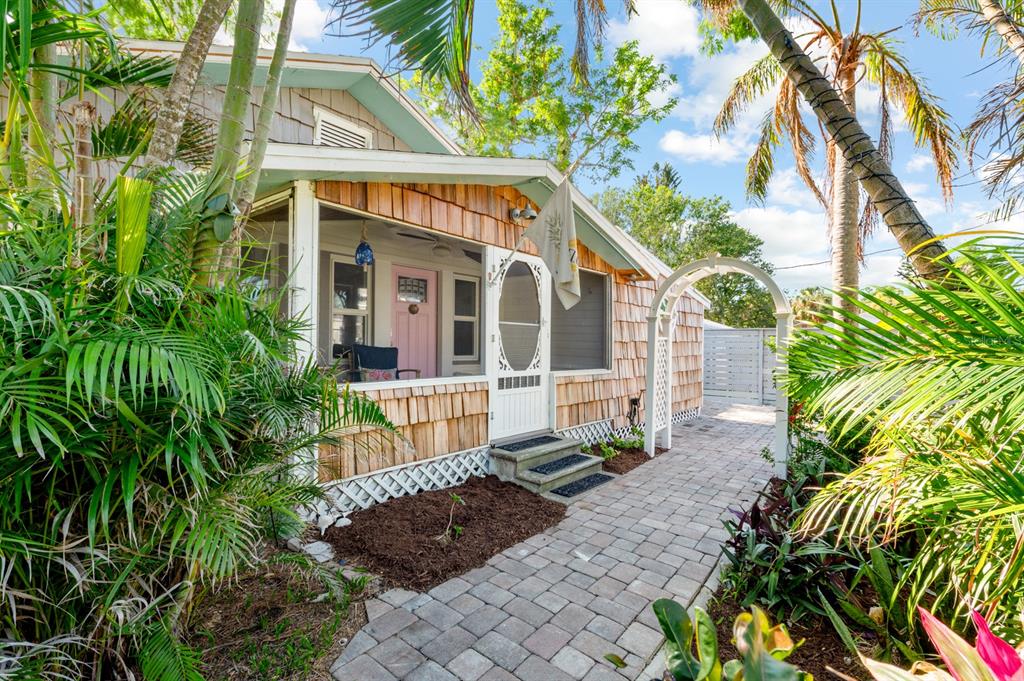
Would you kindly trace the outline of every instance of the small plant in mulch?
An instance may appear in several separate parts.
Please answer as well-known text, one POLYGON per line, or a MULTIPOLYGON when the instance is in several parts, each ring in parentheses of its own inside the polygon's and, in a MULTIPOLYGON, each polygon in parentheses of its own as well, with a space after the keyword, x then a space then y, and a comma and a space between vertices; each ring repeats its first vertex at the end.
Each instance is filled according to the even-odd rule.
POLYGON ((465 505, 465 501, 457 494, 453 493, 448 493, 451 500, 448 523, 445 528, 444 532, 435 538, 443 544, 447 544, 456 541, 463 533, 465 528, 461 525, 454 524, 454 514, 457 505, 465 505))
POLYGON ((489 476, 471 478, 457 487, 400 497, 351 514, 352 523, 345 527, 328 529, 323 539, 334 547, 336 555, 345 559, 349 564, 362 566, 381 576, 387 585, 425 591, 453 577, 485 564, 492 556, 558 523, 565 515, 565 505, 544 498, 516 485, 489 476))
POLYGON ((327 681, 331 679, 329 668, 349 638, 365 624, 365 612, 355 604, 365 597, 368 580, 343 578, 335 571, 336 565, 320 566, 304 555, 283 551, 270 555, 266 565, 203 595, 191 618, 189 641, 200 652, 204 678, 231 681, 258 679, 269 681, 327 681))

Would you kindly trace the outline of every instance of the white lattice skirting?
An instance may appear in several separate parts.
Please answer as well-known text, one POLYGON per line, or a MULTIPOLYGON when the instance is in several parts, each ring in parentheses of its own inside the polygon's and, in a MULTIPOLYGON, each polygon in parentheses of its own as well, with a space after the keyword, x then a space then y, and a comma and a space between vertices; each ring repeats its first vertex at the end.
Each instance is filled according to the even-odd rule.
POLYGON ((318 516, 330 515, 336 519, 349 513, 398 497, 421 492, 449 488, 465 482, 470 476, 486 476, 489 470, 489 447, 481 447, 436 458, 426 461, 403 465, 331 483, 325 491, 329 503, 321 502, 321 507, 317 508, 318 516))
MULTIPOLYGON (((578 440, 590 445, 600 442, 607 442, 613 435, 622 438, 633 437, 630 426, 613 429, 611 419, 605 419, 575 426, 557 431, 559 435, 578 440)), ((677 424, 692 420, 700 416, 700 408, 692 408, 673 413, 671 417, 671 424, 677 424)), ((645 423, 640 423, 637 427, 642 431, 645 426, 645 423)))

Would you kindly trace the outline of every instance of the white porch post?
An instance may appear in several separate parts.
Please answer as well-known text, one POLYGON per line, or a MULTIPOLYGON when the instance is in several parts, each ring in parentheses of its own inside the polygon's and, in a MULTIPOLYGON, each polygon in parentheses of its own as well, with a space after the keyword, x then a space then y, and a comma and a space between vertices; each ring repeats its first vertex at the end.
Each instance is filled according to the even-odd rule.
POLYGON ((318 332, 317 297, 319 287, 319 212, 313 182, 301 181, 294 184, 292 225, 289 243, 289 265, 292 272, 291 299, 291 314, 304 320, 306 324, 299 350, 302 360, 317 354, 318 332))
MULTIPOLYGON (((787 478, 787 466, 789 454, 789 418, 788 397, 784 390, 776 388, 775 426, 773 452, 776 476, 782 479, 787 478)), ((788 360, 785 354, 785 347, 788 340, 792 316, 791 312, 777 312, 776 341, 776 373, 782 373, 788 368, 788 360)))
POLYGON ((672 381, 673 365, 673 347, 675 319, 675 307, 679 298, 672 298, 664 322, 666 327, 664 331, 667 340, 664 351, 666 355, 665 360, 664 378, 665 392, 665 421, 664 428, 661 432, 660 445, 669 450, 672 446, 672 423, 673 391, 672 381))
MULTIPOLYGON (((295 182, 292 203, 292 212, 289 239, 289 267, 291 271, 290 300, 289 315, 303 319, 306 327, 302 332, 303 339, 298 343, 298 358, 300 362, 317 356, 318 328, 317 304, 319 273, 319 211, 313 183, 309 181, 295 182)), ((307 449, 294 454, 295 474, 309 482, 317 481, 318 465, 318 447, 314 445, 307 449)))

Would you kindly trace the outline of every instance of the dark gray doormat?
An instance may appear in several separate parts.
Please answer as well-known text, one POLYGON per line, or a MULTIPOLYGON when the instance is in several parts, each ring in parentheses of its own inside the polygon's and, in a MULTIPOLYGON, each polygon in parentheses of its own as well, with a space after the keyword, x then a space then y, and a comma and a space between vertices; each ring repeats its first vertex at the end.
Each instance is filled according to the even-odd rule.
POLYGON ((587 460, 587 457, 581 454, 571 454, 566 456, 537 466, 529 469, 531 471, 543 475, 547 475, 572 466, 583 461, 587 460))
POLYGON ((516 442, 496 446, 496 448, 508 451, 515 452, 559 441, 561 438, 548 435, 544 435, 516 442))
POLYGON ((612 476, 601 473, 596 473, 564 485, 550 490, 551 493, 567 498, 579 495, 597 486, 604 484, 613 479, 612 476))

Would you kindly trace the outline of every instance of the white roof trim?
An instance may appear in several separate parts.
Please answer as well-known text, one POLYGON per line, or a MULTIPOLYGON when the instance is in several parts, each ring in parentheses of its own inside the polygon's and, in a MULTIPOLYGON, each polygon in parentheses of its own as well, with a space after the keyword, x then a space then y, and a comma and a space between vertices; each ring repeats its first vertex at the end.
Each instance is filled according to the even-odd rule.
MULTIPOLYGON (((537 180, 552 194, 564 175, 548 162, 541 159, 480 157, 391 151, 352 149, 291 144, 271 143, 267 149, 262 171, 288 171, 306 179, 342 174, 354 181, 453 183, 474 181, 483 184, 515 186, 537 180)), ((624 256, 656 280, 668 277, 673 270, 624 231, 610 222, 574 185, 572 194, 575 207, 589 222, 620 250, 624 256)), ((710 301, 694 288, 687 292, 709 309, 710 301)))
MULTIPOLYGON (((369 75, 425 128, 453 154, 464 155, 464 150, 446 135, 440 126, 413 100, 404 93, 384 72, 374 59, 292 51, 287 54, 286 67, 298 69, 344 71, 369 75)), ((155 56, 175 56, 181 53, 184 43, 171 41, 137 40, 133 39, 124 42, 128 50, 135 53, 145 53, 155 56)), ((212 44, 206 61, 217 63, 230 63, 234 47, 212 44)), ((258 54, 257 64, 269 66, 274 51, 270 49, 261 49, 258 54)))

